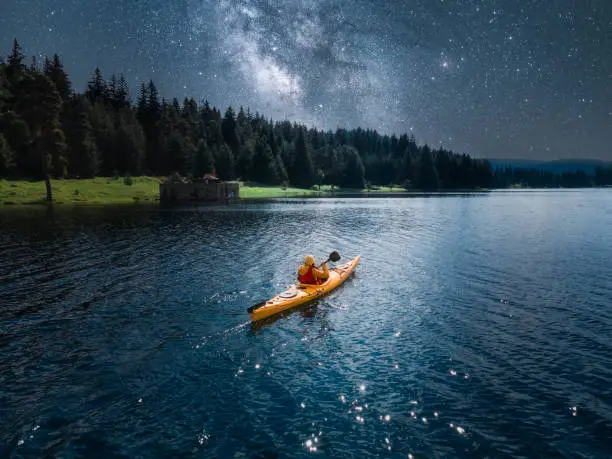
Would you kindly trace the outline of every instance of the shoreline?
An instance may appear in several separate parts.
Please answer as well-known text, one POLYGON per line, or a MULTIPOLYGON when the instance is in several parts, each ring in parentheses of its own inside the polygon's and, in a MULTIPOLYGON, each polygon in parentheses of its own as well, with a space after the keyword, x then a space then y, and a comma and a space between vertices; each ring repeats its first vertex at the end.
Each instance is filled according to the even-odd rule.
MULTIPOLYGON (((0 179, 0 208, 61 206, 70 207, 137 206, 166 205, 160 202, 159 191, 159 184, 164 182, 165 178, 159 177, 140 176, 129 178, 98 177, 93 179, 52 179, 53 201, 49 203, 45 199, 45 186, 43 181, 11 180, 0 179)), ((320 190, 267 186, 247 185, 240 183, 240 197, 235 202, 253 202, 321 198, 394 198, 428 196, 485 195, 494 192, 513 192, 535 190, 546 191, 573 190, 578 188, 504 188, 480 189, 442 189, 429 191, 419 190, 406 190, 402 188, 377 187, 373 189, 337 189, 331 190, 329 186, 322 186, 320 190)), ((191 201, 176 204, 191 204, 191 201)))

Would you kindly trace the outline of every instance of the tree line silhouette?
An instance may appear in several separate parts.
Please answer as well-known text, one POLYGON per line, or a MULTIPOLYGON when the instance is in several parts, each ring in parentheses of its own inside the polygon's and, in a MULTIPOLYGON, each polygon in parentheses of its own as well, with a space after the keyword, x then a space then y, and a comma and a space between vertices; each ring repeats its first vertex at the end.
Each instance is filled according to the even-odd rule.
POLYGON ((503 167, 496 167, 494 172, 496 187, 501 188, 505 188, 515 186, 519 186, 535 188, 575 188, 598 187, 612 185, 612 167, 607 167, 597 166, 594 171, 594 175, 590 175, 585 171, 578 169, 574 171, 566 171, 557 173, 534 168, 515 168, 508 166, 503 167))
POLYGON ((240 106, 237 112, 230 106, 223 112, 206 102, 198 103, 192 98, 166 100, 161 98, 153 81, 142 83, 134 103, 123 74, 105 80, 100 69, 96 68, 83 94, 75 91, 58 54, 27 66, 20 44, 15 40, 10 54, 0 62, 0 177, 38 179, 45 179, 50 196, 50 178, 90 178, 95 176, 142 175, 167 176, 174 173, 197 179, 210 172, 225 180, 237 179, 272 185, 290 185, 307 188, 317 184, 360 189, 369 186, 396 185, 423 190, 507 187, 520 182, 528 186, 584 186, 612 184, 612 169, 598 171, 596 182, 582 173, 557 175, 506 168, 493 169, 489 161, 417 144, 413 135, 382 135, 373 130, 359 128, 322 131, 289 121, 273 121, 240 106))

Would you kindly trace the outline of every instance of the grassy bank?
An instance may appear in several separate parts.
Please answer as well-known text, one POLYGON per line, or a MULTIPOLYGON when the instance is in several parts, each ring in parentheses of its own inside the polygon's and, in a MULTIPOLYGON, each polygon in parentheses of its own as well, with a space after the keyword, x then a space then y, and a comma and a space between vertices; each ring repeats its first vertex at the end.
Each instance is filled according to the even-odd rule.
MULTIPOLYGON (((132 177, 131 182, 121 178, 109 178, 52 180, 52 187, 54 203, 64 205, 94 205, 148 203, 157 203, 159 199, 159 185, 164 178, 142 176, 144 177, 132 177)), ((0 180, 0 206, 36 204, 44 204, 46 195, 45 185, 43 181, 0 180)), ((262 186, 251 183, 240 183, 240 197, 246 199, 330 196, 332 187, 324 186, 319 189, 304 189, 288 187, 284 189, 280 187, 262 186)), ((366 190, 347 190, 335 188, 334 194, 339 195, 346 193, 366 193, 366 190)), ((373 193, 379 192, 402 191, 400 187, 392 188, 383 187, 369 191, 373 193)))
MULTIPOLYGON (((154 204, 159 202, 159 185, 165 178, 143 176, 130 179, 100 177, 93 179, 78 179, 52 180, 52 185, 54 204, 67 205, 99 205, 122 204, 154 204)), ((334 188, 333 193, 330 186, 322 186, 316 189, 285 188, 269 186, 263 186, 252 183, 240 183, 240 197, 244 199, 252 199, 306 197, 346 196, 371 195, 379 193, 407 193, 402 187, 377 187, 366 190, 334 188)), ((0 179, 0 206, 36 204, 44 204, 46 195, 45 185, 43 181, 16 181, 0 179)))
POLYGON ((278 187, 248 185, 240 184, 240 197, 244 199, 278 198, 281 197, 313 197, 325 194, 315 190, 307 189, 293 188, 289 187, 285 189, 278 187))
MULTIPOLYGON (((92 179, 51 180, 54 204, 83 205, 97 205, 139 203, 154 203, 159 201, 159 184, 163 179, 154 177, 135 177, 127 181, 123 178, 110 178, 101 177, 92 179)), ((46 191, 44 182, 0 180, 0 206, 12 205, 39 204, 45 203, 46 191)))
POLYGON ((355 195, 356 194, 365 194, 404 192, 406 191, 400 187, 378 187, 367 190, 334 188, 333 193, 330 186, 326 185, 319 188, 311 189, 307 189, 293 188, 289 187, 284 189, 280 187, 260 186, 252 184, 241 184, 240 189, 240 197, 246 199, 294 197, 315 197, 319 196, 324 197, 333 195, 338 196, 345 194, 355 195))

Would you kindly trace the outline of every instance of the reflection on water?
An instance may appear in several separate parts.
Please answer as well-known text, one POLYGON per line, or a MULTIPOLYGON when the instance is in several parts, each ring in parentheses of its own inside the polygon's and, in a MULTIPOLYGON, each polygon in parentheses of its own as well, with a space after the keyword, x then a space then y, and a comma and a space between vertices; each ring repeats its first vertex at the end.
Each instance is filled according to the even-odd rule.
POLYGON ((523 192, 417 197, 405 199, 320 199, 191 208, 45 209, 3 209, 0 214, 0 457, 84 456, 89 457, 309 457, 550 457, 563 456, 608 457, 612 446, 612 273, 610 237, 612 202, 609 191, 523 192), (250 323, 246 308, 290 286, 305 252, 324 259, 335 248, 345 260, 359 254, 363 257, 353 277, 327 297, 257 323, 250 323))

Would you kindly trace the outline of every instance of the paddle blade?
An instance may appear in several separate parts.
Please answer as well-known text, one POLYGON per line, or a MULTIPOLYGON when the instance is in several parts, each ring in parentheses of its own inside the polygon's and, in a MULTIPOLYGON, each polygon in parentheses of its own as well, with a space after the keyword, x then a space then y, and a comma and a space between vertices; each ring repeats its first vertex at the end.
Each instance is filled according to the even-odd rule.
POLYGON ((333 262, 336 262, 340 260, 340 255, 337 251, 333 251, 329 256, 329 260, 333 262))
POLYGON ((264 300, 248 308, 247 311, 249 314, 253 312, 257 309, 265 305, 266 304, 266 300, 264 300))

